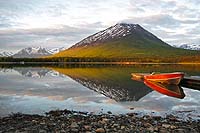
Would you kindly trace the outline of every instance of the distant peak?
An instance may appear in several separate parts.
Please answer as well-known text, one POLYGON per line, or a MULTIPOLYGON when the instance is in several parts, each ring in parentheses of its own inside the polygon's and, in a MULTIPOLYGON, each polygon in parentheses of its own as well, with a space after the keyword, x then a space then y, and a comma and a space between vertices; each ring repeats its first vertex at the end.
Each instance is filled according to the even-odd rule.
POLYGON ((138 25, 140 24, 135 24, 122 22, 120 23, 115 24, 118 25, 138 25))
POLYGON ((2 51, 4 52, 0 52, 0 57, 8 57, 14 55, 12 54, 14 53, 10 52, 2 51))
POLYGON ((177 47, 185 49, 196 50, 200 50, 200 44, 197 44, 193 43, 191 44, 182 44, 178 46, 174 46, 177 47))
POLYGON ((139 24, 123 23, 118 23, 114 25, 109 27, 106 29, 98 32, 90 36, 89 36, 81 41, 72 46, 71 48, 82 47, 87 47, 92 45, 92 46, 101 44, 105 42, 113 41, 121 39, 132 36, 139 36, 144 38, 145 37, 153 39, 157 39, 158 38, 151 33, 146 30, 141 26, 139 24))
POLYGON ((75 47, 83 46, 83 44, 86 48, 87 46, 87 44, 96 44, 108 41, 113 40, 119 39, 130 35, 134 33, 135 31, 136 33, 138 29, 140 32, 143 28, 137 24, 122 23, 118 23, 104 30, 90 36, 84 39, 73 46, 72 47, 72 48, 75 47))
POLYGON ((124 22, 122 23, 118 23, 114 26, 118 26, 129 27, 140 27, 140 25, 138 24, 125 23, 124 22))

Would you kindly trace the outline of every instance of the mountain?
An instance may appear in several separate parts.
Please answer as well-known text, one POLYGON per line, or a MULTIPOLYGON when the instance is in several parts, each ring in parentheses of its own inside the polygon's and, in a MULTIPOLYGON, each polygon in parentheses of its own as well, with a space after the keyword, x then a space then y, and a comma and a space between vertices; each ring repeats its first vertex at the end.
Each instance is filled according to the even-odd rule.
MULTIPOLYGON (((125 38, 132 35, 143 38, 144 39, 146 38, 152 40, 156 40, 161 42, 163 42, 151 33, 142 28, 141 26, 137 24, 132 24, 120 23, 113 26, 112 26, 105 30, 99 32, 95 34, 84 39, 73 46, 70 48, 86 47, 90 45, 96 45, 107 42, 112 41, 118 40, 124 38, 125 38)), ((162 43, 166 45, 168 44, 162 43)))
POLYGON ((63 47, 60 47, 62 48, 50 48, 52 49, 48 48, 47 47, 47 51, 51 54, 55 54, 60 52, 61 51, 65 50, 67 48, 63 47))
POLYGON ((184 49, 195 50, 200 50, 200 44, 182 44, 178 46, 176 46, 176 47, 184 49))
POLYGON ((13 57, 18 58, 37 58, 38 57, 51 55, 45 48, 39 47, 27 47, 29 48, 25 48, 21 50, 15 54, 14 53, 13 57))
POLYGON ((40 57, 47 56, 58 53, 59 52, 65 49, 63 48, 65 47, 59 48, 55 48, 49 49, 51 48, 34 47, 29 47, 25 48, 21 50, 12 56, 15 58, 36 58, 40 57))
POLYGON ((8 57, 13 55, 13 53, 11 52, 2 52, 1 54, 0 52, 0 57, 8 57))
POLYGON ((133 81, 130 76, 130 72, 137 71, 131 67, 122 68, 118 67, 96 67, 86 68, 88 67, 82 68, 60 68, 52 67, 51 69, 67 76, 68 76, 77 82, 81 84, 89 89, 93 90, 110 98, 115 100, 116 101, 137 101, 152 91, 151 89, 147 87, 141 82, 133 81))
POLYGON ((180 56, 188 54, 193 55, 197 54, 193 51, 190 51, 173 47, 164 42, 160 39, 140 26, 139 24, 133 24, 119 23, 117 24, 97 33, 90 36, 77 43, 68 49, 49 57, 76 57, 109 58, 140 58, 159 57, 157 58, 165 57, 169 57, 174 58, 174 56, 180 56))

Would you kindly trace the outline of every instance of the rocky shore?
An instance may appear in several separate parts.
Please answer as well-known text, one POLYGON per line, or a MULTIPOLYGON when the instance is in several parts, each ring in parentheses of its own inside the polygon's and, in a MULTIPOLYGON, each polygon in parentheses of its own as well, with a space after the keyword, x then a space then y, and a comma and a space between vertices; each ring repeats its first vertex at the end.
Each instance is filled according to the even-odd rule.
POLYGON ((98 133, 111 132, 130 133, 139 132, 155 132, 164 133, 168 132, 185 133, 200 133, 200 121, 182 121, 178 119, 173 115, 169 115, 164 118, 159 116, 151 116, 147 115, 140 117, 135 113, 131 113, 122 115, 113 115, 110 111, 106 114, 100 114, 98 115, 90 113, 84 112, 79 112, 67 110, 57 110, 55 111, 51 111, 47 113, 44 116, 40 115, 14 114, 7 117, 0 118, 0 133, 9 132, 16 132, 14 133, 22 132, 27 133, 25 132, 35 133, 40 132, 38 133, 57 132, 55 133, 76 132, 98 133))

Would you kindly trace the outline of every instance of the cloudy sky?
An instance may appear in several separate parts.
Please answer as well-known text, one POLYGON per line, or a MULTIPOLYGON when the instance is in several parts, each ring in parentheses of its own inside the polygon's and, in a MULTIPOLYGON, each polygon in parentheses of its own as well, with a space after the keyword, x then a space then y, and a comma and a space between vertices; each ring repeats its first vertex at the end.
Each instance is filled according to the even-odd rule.
POLYGON ((70 47, 70 46, 91 34, 120 22, 133 23, 137 23, 168 43, 174 45, 185 43, 200 43, 200 4, 199 0, 106 0, 108 1, 102 0, 0 0, 0 51, 12 51, 14 52, 22 48, 31 46, 54 47, 70 47))

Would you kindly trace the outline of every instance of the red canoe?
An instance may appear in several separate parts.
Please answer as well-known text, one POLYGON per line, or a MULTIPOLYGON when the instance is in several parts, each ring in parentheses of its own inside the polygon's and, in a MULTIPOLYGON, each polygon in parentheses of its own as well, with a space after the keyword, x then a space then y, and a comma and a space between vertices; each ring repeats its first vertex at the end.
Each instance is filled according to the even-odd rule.
POLYGON ((161 73, 157 74, 153 73, 152 74, 146 73, 134 73, 130 74, 132 75, 132 78, 133 80, 142 81, 146 80, 156 82, 164 83, 169 84, 173 84, 178 85, 183 77, 184 77, 184 73, 180 72, 176 72, 172 73, 161 73))
POLYGON ((156 74, 144 75, 144 79, 150 81, 156 82, 169 84, 173 84, 178 85, 183 77, 184 77, 184 73, 180 72, 176 72, 172 73, 168 73, 156 74))
POLYGON ((181 87, 173 84, 165 84, 157 82, 147 81, 149 80, 144 80, 145 85, 146 85, 154 90, 158 91, 158 92, 168 96, 179 98, 181 98, 181 99, 185 97, 185 95, 181 87))

